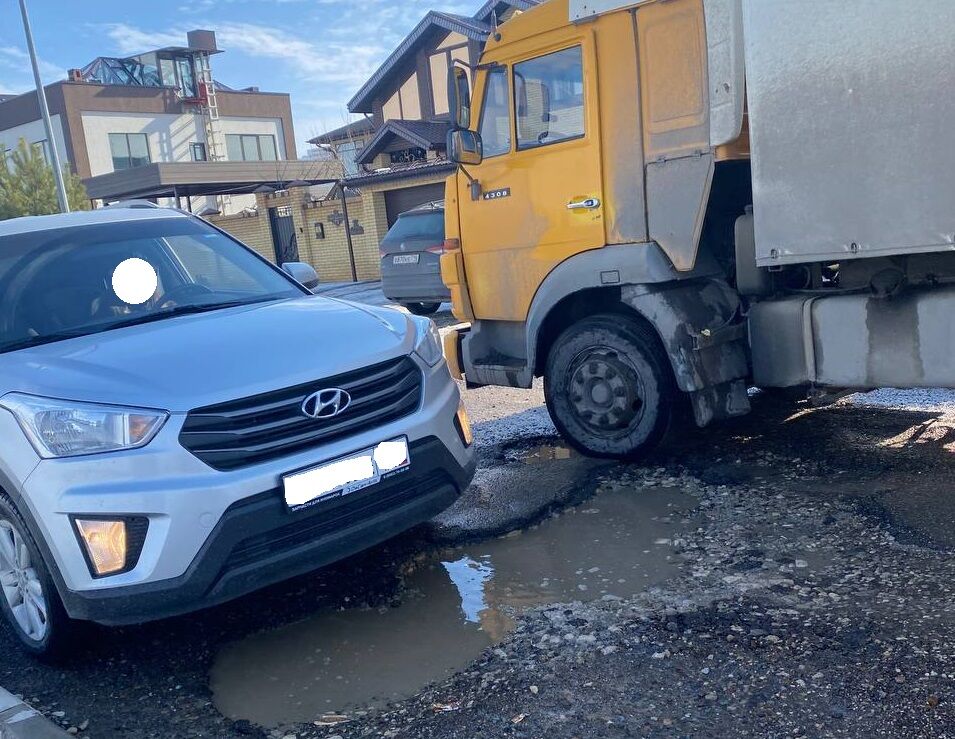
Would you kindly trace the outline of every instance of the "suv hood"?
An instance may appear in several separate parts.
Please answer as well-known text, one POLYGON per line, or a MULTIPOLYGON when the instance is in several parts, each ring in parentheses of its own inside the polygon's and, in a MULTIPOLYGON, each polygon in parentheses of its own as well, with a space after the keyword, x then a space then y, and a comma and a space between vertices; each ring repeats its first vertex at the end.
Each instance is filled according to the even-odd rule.
POLYGON ((154 323, 119 329, 0 355, 0 395, 14 391, 62 399, 136 406, 178 412, 327 378, 412 352, 415 342, 415 326, 407 316, 395 310, 369 307, 322 297, 302 298, 170 318, 154 323))

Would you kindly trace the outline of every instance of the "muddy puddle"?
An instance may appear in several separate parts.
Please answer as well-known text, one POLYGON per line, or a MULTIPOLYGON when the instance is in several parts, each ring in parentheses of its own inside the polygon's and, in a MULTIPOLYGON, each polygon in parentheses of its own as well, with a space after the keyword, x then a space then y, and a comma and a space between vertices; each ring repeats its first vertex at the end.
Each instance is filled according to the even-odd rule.
POLYGON ((528 529, 481 543, 439 552, 435 559, 406 577, 400 605, 392 608, 322 612, 307 620, 253 636, 223 648, 213 666, 210 679, 216 706, 225 716, 271 726, 314 721, 329 713, 346 713, 413 696, 428 684, 464 668, 487 648, 502 640, 513 625, 512 617, 523 608, 555 602, 598 599, 605 595, 627 596, 676 575, 678 562, 671 545, 672 536, 689 526, 694 499, 673 489, 634 489, 604 493, 528 529))

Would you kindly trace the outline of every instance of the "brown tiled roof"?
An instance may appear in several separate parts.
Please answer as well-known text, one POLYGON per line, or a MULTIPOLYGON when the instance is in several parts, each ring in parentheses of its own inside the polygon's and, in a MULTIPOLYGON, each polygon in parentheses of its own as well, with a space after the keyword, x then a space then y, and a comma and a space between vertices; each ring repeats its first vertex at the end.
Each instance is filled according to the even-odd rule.
POLYGON ((447 133, 450 127, 450 123, 446 121, 425 121, 389 120, 377 131, 374 137, 356 157, 356 161, 360 164, 370 164, 393 137, 397 137, 407 141, 411 144, 426 150, 443 150, 446 145, 447 133))

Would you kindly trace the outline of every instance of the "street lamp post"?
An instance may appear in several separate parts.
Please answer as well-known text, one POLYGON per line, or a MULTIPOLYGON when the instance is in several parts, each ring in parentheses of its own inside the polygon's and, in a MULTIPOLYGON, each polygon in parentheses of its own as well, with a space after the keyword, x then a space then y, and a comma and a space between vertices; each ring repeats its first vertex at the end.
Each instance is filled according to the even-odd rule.
POLYGON ((59 205, 61 213, 69 213, 70 209, 64 180, 45 93, 40 74, 36 51, 25 0, 19 0, 20 7, 26 39, 36 85, 39 106, 47 137, 57 192, 59 205))
POLYGON ((351 226, 347 206, 347 188, 346 184, 344 163, 339 154, 331 144, 318 144, 319 148, 332 154, 335 159, 342 165, 342 179, 337 183, 337 187, 340 189, 342 198, 342 207, 344 222, 346 241, 349 258, 352 281, 357 283, 357 266, 352 237, 351 226))

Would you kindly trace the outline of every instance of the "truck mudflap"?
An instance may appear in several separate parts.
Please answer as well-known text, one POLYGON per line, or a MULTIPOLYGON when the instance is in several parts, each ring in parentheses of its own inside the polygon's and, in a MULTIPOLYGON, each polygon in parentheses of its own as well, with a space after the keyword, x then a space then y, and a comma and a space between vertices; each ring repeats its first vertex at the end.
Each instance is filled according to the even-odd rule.
POLYGON ((621 300, 646 318, 655 328, 670 359, 678 387, 689 395, 697 424, 702 428, 714 421, 744 415, 750 410, 746 381, 750 373, 745 327, 737 294, 722 280, 711 279, 677 284, 645 285, 628 285, 621 289, 621 300))
POLYGON ((461 358, 461 343, 464 335, 470 330, 469 326, 463 327, 453 328, 444 334, 442 341, 443 345, 444 355, 452 378, 459 381, 464 379, 464 373, 461 358))

